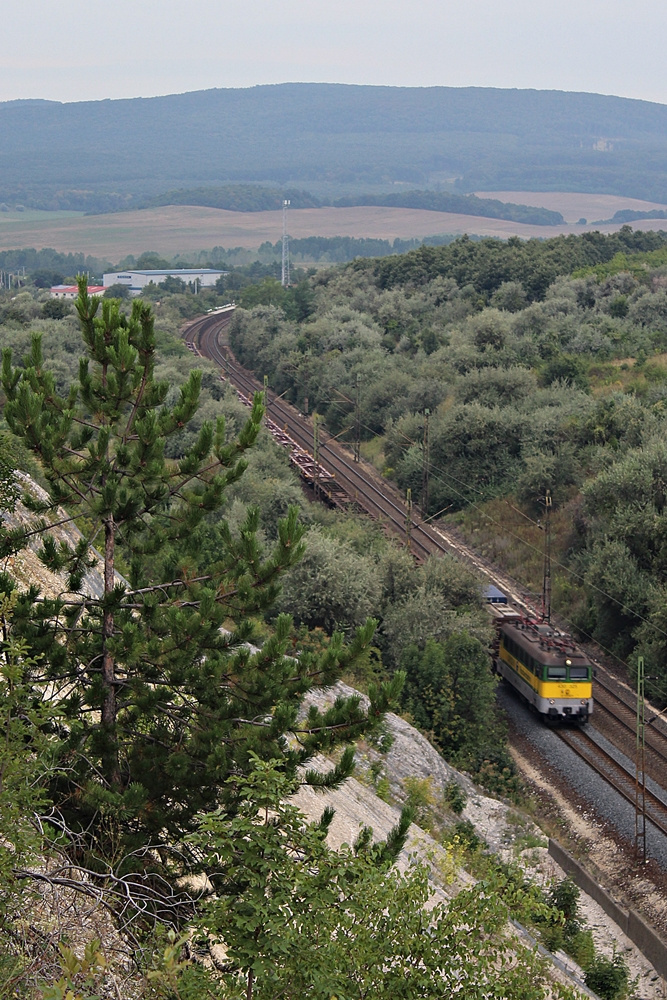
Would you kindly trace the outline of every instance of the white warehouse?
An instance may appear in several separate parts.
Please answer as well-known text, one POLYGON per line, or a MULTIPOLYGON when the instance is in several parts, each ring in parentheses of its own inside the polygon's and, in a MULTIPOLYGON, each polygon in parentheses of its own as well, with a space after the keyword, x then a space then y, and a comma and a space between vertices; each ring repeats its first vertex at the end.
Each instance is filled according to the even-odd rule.
POLYGON ((187 284, 196 284, 196 289, 204 287, 212 287, 221 276, 226 275, 225 271, 206 268, 199 269, 127 270, 103 274, 103 285, 107 288, 115 284, 127 286, 131 294, 136 295, 151 282, 159 284, 169 277, 179 278, 187 284))

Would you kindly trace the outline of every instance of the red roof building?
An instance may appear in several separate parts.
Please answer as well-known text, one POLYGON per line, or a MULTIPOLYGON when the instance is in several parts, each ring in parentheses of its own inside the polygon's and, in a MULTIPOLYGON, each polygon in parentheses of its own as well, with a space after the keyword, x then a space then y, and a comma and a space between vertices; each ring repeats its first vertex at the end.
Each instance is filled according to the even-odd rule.
MULTIPOLYGON (((78 295, 78 285, 56 285, 51 287, 50 292, 52 298, 75 299, 78 295)), ((87 286, 88 295, 101 295, 106 291, 106 286, 87 286)))

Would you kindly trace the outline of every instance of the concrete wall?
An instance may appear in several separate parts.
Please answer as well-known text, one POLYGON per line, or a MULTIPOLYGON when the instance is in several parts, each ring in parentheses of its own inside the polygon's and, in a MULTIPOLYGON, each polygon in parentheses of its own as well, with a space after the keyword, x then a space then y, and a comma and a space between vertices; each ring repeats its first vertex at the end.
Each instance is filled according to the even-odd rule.
POLYGON ((667 945, 649 925, 634 910, 627 910, 618 904, 579 864, 575 859, 556 842, 549 839, 549 853, 560 867, 571 876, 576 885, 599 904, 605 912, 619 927, 653 966, 662 978, 667 979, 667 945))

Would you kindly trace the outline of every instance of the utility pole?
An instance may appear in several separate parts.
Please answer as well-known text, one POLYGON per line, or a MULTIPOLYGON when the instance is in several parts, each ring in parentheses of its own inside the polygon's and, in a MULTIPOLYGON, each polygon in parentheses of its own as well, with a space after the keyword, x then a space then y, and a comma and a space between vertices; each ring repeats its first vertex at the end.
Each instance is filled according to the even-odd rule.
POLYGON ((644 657, 639 656, 637 660, 636 730, 635 790, 635 852, 637 860, 646 861, 646 784, 645 761, 645 674, 644 657))
POLYGON ((421 500, 422 517, 427 517, 429 505, 429 419, 430 411, 427 407, 424 412, 423 445, 422 485, 421 500))
POLYGON ((282 274, 281 283, 284 288, 289 287, 290 282, 289 247, 289 239, 287 231, 287 210, 290 204, 290 200, 283 200, 283 222, 282 245, 282 274))
POLYGON ((552 499, 550 490, 547 490, 544 500, 545 504, 545 538, 543 583, 542 606, 542 612, 543 620, 550 624, 551 608, 551 519, 552 499))
POLYGON ((360 462, 360 431, 361 427, 360 410, 360 382, 361 378, 360 373, 357 373, 356 378, 355 412, 355 433, 354 456, 354 462, 360 462))
POLYGON ((315 498, 318 499, 320 490, 319 477, 319 417, 316 412, 313 416, 313 456, 314 462, 313 485, 315 498))
POLYGON ((412 491, 410 487, 408 487, 406 497, 406 519, 405 523, 406 535, 406 543, 409 551, 411 547, 412 510, 412 491))

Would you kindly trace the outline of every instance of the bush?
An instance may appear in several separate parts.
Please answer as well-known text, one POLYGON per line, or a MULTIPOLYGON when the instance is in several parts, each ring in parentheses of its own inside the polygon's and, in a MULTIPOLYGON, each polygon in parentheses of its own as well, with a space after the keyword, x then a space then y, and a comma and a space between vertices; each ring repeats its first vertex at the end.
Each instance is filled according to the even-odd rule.
POLYGON ((612 958, 604 956, 599 956, 594 959, 585 973, 585 984, 603 1000, 623 1000, 629 993, 629 968, 621 955, 614 954, 612 958))
POLYGON ((564 949, 582 969, 589 969, 595 960, 595 950, 592 933, 590 929, 580 930, 564 941, 564 949))
POLYGON ((457 781, 451 780, 445 788, 445 801, 450 810, 460 816, 465 807, 467 800, 465 793, 457 781))
POLYGON ((431 778, 420 779, 415 777, 406 777, 402 782, 406 797, 406 805, 412 810, 415 823, 425 829, 429 829, 433 819, 433 808, 435 804, 435 797, 433 787, 433 782, 431 778))
POLYGON ((473 853, 485 846, 484 843, 478 835, 472 823, 468 820, 461 820, 454 824, 449 833, 449 840, 456 838, 465 851, 469 853, 473 853))
POLYGON ((71 310, 71 304, 63 299, 54 298, 46 301, 42 306, 41 313, 44 318, 47 318, 59 320, 70 314, 71 310))
POLYGON ((566 878, 556 883, 550 894, 550 904, 562 913, 565 919, 564 932, 566 936, 575 934, 580 928, 580 921, 578 911, 578 906, 580 891, 569 875, 566 878))

